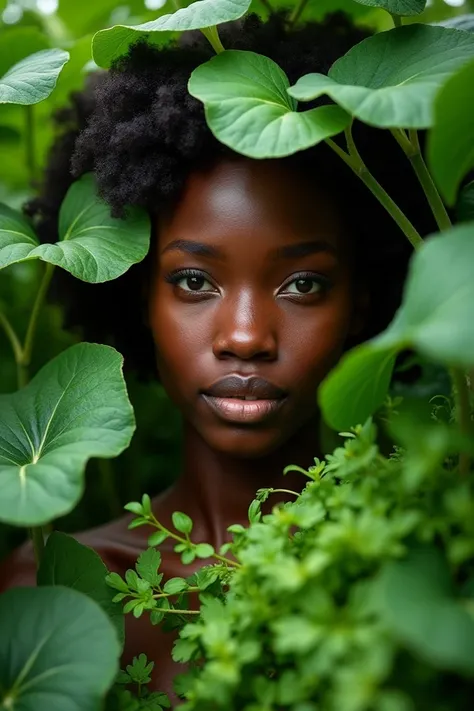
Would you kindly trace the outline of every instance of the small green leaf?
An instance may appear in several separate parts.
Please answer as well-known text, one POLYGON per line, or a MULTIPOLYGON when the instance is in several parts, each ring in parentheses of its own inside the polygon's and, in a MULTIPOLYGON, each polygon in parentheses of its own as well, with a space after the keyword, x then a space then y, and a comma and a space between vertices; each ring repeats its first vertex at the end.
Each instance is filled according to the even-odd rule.
POLYGON ((186 549, 181 555, 181 560, 183 564, 187 565, 191 563, 195 560, 196 556, 195 550, 191 549, 186 549))
POLYGON ((190 661, 193 656, 198 650, 198 645, 195 641, 187 639, 179 639, 174 642, 172 653, 172 658, 175 662, 186 663, 190 661))
POLYGON ((10 103, 24 105, 30 105, 38 103, 47 98, 54 90, 60 73, 69 58, 69 53, 58 49, 47 49, 34 53, 12 66, 0 79, 0 103, 10 103))
POLYGON ((181 512, 174 512, 172 515, 172 520, 174 528, 183 534, 188 535, 192 532, 193 524, 192 519, 187 515, 181 512))
POLYGON ((138 502, 130 502, 124 506, 124 509, 130 512, 140 516, 143 515, 143 509, 142 505, 138 502))
POLYGON ((215 551, 212 545, 205 543, 200 543, 196 545, 195 550, 197 557, 203 559, 209 558, 214 555, 215 551))
POLYGON ((262 515, 261 512, 261 502, 256 499, 251 502, 248 511, 248 516, 250 524, 260 521, 262 515))
POLYGON ((96 283, 115 279, 145 257, 149 248, 150 230, 149 218, 144 211, 137 208, 130 209, 125 220, 111 218, 109 207, 98 197, 95 179, 92 174, 86 174, 71 186, 61 207, 59 218, 59 241, 54 244, 40 244, 25 218, 0 204, 0 268, 29 259, 38 259, 59 266, 83 281, 96 283))
POLYGON ((237 152, 252 158, 274 158, 289 155, 314 145, 343 131, 350 123, 349 115, 336 106, 324 106, 298 113, 296 103, 287 93, 289 82, 284 72, 270 58, 251 52, 233 50, 224 52, 201 65, 192 73, 188 87, 191 94, 203 102, 209 127, 217 139, 237 152))
POLYGON ((89 457, 115 457, 128 446, 135 427, 133 412, 129 402, 122 374, 122 357, 112 347, 83 343, 69 348, 47 364, 26 387, 16 393, 0 396, 0 479, 2 483, 2 494, 0 498, 0 520, 14 525, 27 526, 42 525, 74 508, 82 494, 84 469, 89 457))
POLYGON ((188 584, 185 579, 179 577, 175 577, 168 580, 165 584, 163 589, 165 593, 172 594, 176 594, 182 592, 188 588, 188 584))
POLYGON ((148 541, 148 546, 152 547, 156 547, 160 545, 168 538, 168 534, 165 532, 161 531, 157 531, 149 536, 148 541))
POLYGON ((107 616, 95 602, 80 592, 62 587, 41 587, 37 588, 16 588, 0 595, 0 707, 9 711, 35 711, 46 708, 50 711, 97 711, 102 705, 104 695, 111 686, 117 673, 120 648, 114 628, 107 616))
POLYGON ((425 9, 427 0, 354 0, 359 3, 366 6, 383 8, 391 14, 401 16, 413 16, 421 14, 425 9))
POLYGON ((114 573, 109 573, 106 577, 106 581, 109 586, 114 589, 126 594, 129 590, 128 586, 122 578, 117 573, 113 572, 114 573))
MULTIPOLYGON (((457 191, 462 179, 470 169, 474 167, 474 61, 464 67, 447 81, 437 95, 435 103, 435 124, 428 141, 428 157, 432 173, 446 201, 451 205, 455 202, 457 191)), ((467 36, 474 36, 466 33, 467 36)))
POLYGON ((380 127, 428 128, 435 123, 434 104, 438 90, 451 76, 474 57, 474 34, 441 27, 413 24, 377 34, 362 41, 334 63, 327 76, 322 74, 309 74, 301 78, 289 91, 290 95, 301 101, 309 101, 326 94, 353 116, 369 124, 380 127))
POLYGON ((136 564, 136 569, 139 575, 155 587, 159 587, 162 577, 162 575, 158 573, 159 568, 161 564, 161 553, 153 548, 149 548, 142 553, 141 553, 136 564))
POLYGON ((473 180, 462 188, 456 206, 456 216, 458 222, 465 222, 474 221, 474 180, 473 180))
POLYGON ((60 585, 77 590, 85 594, 96 602, 109 617, 115 628, 121 645, 124 641, 124 621, 121 606, 113 602, 116 593, 106 581, 108 570, 98 554, 90 548, 81 544, 73 538, 63 533, 53 531, 48 538, 37 577, 37 582, 39 586, 52 585, 60 585))
POLYGON ((451 589, 450 571, 440 553, 436 549, 427 548, 411 551, 406 560, 388 563, 383 571, 380 579, 378 592, 381 611, 385 622, 399 639, 423 659, 441 669, 451 670, 471 675, 474 673, 474 619, 454 596, 451 589))
POLYGON ((167 14, 149 22, 133 26, 118 25, 109 29, 101 30, 94 36, 92 48, 93 57, 98 66, 109 67, 112 60, 125 53, 130 45, 140 38, 144 37, 148 39, 156 33, 167 32, 179 32, 198 29, 206 29, 220 24, 237 20, 246 13, 250 5, 251 0, 198 0, 187 7, 181 8, 171 14, 167 14))

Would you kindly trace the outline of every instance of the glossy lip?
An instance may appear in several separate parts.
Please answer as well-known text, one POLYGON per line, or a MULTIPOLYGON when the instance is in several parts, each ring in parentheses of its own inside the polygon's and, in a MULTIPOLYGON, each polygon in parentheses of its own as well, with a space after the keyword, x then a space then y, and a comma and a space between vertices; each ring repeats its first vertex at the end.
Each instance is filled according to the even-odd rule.
POLYGON ((205 401, 220 418, 226 421, 239 424, 254 424, 263 422, 272 417, 282 406, 286 399, 286 393, 276 385, 258 376, 245 377, 237 374, 233 374, 224 377, 216 382, 207 389, 201 393, 205 401), (245 397, 251 397, 251 400, 246 400, 245 397))
POLYGON ((254 424, 263 422, 272 417, 283 405, 287 398, 273 399, 251 400, 249 401, 237 398, 224 398, 211 396, 206 394, 202 394, 203 399, 220 418, 226 421, 238 424, 254 424))

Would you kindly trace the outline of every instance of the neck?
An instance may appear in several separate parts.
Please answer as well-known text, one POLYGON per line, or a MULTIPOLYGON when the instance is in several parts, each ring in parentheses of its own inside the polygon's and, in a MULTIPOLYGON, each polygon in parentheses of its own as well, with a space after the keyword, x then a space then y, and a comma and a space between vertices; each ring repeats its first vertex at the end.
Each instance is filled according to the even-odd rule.
MULTIPOLYGON (((194 522, 193 539, 197 541, 207 541, 218 547, 228 539, 227 527, 235 522, 246 525, 248 508, 259 488, 287 489, 299 493, 307 482, 307 478, 296 471, 283 476, 284 466, 295 464, 308 469, 318 452, 317 439, 317 424, 312 420, 279 449, 267 456, 256 459, 235 458, 211 449, 191 426, 185 426, 184 446, 185 450, 184 470, 174 489, 173 497, 178 509, 190 515, 194 522)), ((271 495, 263 509, 269 511, 278 501, 295 500, 293 494, 279 492, 271 495)))

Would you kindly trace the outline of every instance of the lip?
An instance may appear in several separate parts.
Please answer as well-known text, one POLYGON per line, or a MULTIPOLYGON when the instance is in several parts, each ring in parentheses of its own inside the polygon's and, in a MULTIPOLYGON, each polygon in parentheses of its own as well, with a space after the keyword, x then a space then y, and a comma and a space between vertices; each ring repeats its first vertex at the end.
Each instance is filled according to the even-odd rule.
POLYGON ((200 394, 211 409, 223 420, 234 423, 247 424, 254 424, 263 422, 272 417, 281 408, 285 401, 287 393, 279 387, 259 376, 252 376, 246 377, 235 374, 223 377, 200 394))
POLYGON ((237 424, 255 424, 264 422, 272 417, 283 405, 286 398, 274 399, 248 400, 240 399, 235 397, 231 398, 217 397, 205 394, 202 394, 203 399, 218 416, 225 421, 237 424))

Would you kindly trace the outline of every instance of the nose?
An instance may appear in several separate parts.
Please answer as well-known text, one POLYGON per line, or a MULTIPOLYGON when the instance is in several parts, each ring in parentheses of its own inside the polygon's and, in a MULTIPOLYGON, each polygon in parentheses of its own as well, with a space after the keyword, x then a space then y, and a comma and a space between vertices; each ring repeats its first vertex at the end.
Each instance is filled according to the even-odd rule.
POLYGON ((222 301, 217 318, 217 327, 213 345, 213 352, 216 358, 220 359, 261 360, 269 361, 276 360, 278 353, 277 335, 273 325, 274 320, 270 303, 261 297, 246 290, 239 293, 235 298, 225 297, 222 301))

